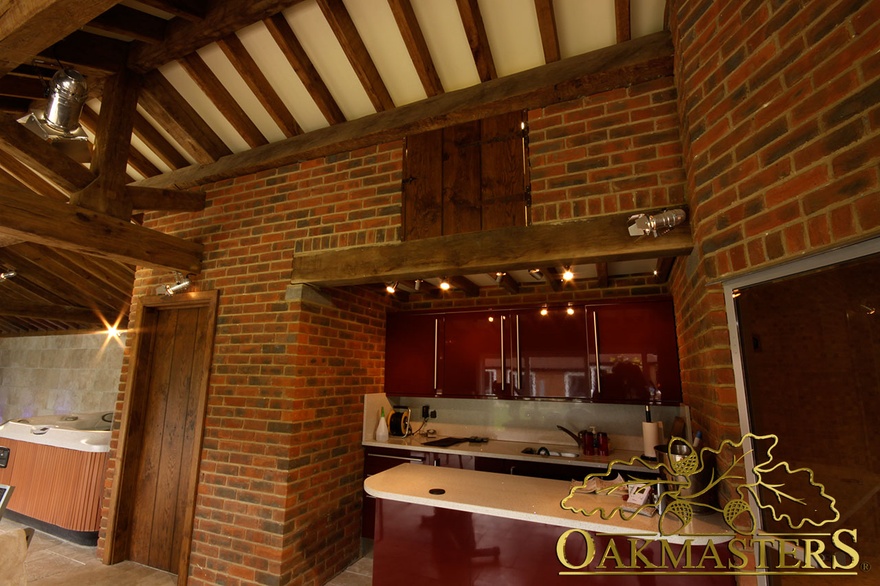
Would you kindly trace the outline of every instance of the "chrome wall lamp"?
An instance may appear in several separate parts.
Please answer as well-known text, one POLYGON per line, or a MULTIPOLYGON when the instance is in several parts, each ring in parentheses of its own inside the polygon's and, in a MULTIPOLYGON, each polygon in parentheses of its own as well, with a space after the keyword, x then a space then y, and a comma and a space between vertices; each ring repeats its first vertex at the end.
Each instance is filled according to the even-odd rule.
POLYGON ((680 209, 671 209, 652 215, 641 213, 629 217, 628 231, 631 236, 637 237, 651 234, 655 237, 666 233, 676 226, 682 223, 686 218, 686 214, 684 210, 680 209))
POLYGON ((174 272, 175 282, 173 285, 167 284, 164 285, 164 292, 166 295, 171 296, 184 291, 192 285, 191 279, 192 275, 188 275, 185 277, 179 272, 174 272))

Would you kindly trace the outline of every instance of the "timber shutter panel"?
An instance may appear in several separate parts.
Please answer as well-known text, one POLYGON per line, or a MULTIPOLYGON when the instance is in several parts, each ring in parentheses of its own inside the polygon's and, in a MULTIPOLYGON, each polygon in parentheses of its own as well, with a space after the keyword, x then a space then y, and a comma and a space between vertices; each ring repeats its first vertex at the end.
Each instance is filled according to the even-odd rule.
POLYGON ((525 225, 528 211, 528 190, 525 113, 519 111, 477 121, 469 122, 407 137, 403 166, 403 240, 410 240, 525 225))

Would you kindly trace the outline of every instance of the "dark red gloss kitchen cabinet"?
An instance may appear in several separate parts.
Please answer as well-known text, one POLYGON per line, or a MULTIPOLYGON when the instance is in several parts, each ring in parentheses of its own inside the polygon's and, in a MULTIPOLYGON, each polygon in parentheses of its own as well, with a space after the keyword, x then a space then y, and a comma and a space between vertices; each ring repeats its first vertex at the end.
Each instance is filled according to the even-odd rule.
POLYGON ((509 341, 511 322, 508 312, 497 311, 476 311, 472 312, 446 313, 444 317, 443 379, 436 395, 447 397, 512 397, 510 368, 513 366, 509 341))
POLYGON ((513 348, 519 368, 516 378, 516 396, 532 398, 566 398, 591 399, 591 393, 587 329, 585 307, 547 307, 544 313, 540 307, 518 310, 513 314, 514 328, 513 348))
POLYGON ((668 300, 660 299, 587 306, 590 354, 589 361, 592 372, 598 374, 591 390, 594 400, 603 402, 644 404, 652 401, 676 404, 681 402, 682 396, 673 304, 668 300))
POLYGON ((443 382, 442 360, 443 344, 443 315, 435 314, 390 313, 387 318, 386 336, 385 391, 388 395, 417 397, 422 396, 435 396, 437 388, 442 388, 443 382))
MULTIPOLYGON (((396 449, 374 447, 365 449, 364 458, 364 478, 403 464, 428 464, 429 453, 396 449)), ((376 502, 375 498, 363 491, 362 530, 362 537, 373 539, 374 535, 375 510, 376 502)))

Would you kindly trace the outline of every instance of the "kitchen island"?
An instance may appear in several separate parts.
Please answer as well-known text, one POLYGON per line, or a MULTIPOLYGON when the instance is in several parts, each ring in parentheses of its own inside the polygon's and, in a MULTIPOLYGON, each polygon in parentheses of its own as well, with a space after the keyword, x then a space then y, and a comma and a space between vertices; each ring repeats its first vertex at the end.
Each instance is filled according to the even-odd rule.
MULTIPOLYGON (((735 536, 724 532, 722 521, 714 517, 698 517, 677 534, 662 538, 658 533, 657 518, 640 515, 627 521, 615 516, 606 520, 597 515, 586 517, 561 508, 560 501, 569 494, 570 482, 440 467, 404 464, 365 479, 365 491, 377 500, 373 584, 379 586, 419 584, 452 585, 483 584, 578 584, 586 581, 619 584, 735 584, 734 576, 727 570, 731 557, 725 543, 735 536)), ((578 506, 614 508, 624 503, 620 496, 577 495, 578 506)))

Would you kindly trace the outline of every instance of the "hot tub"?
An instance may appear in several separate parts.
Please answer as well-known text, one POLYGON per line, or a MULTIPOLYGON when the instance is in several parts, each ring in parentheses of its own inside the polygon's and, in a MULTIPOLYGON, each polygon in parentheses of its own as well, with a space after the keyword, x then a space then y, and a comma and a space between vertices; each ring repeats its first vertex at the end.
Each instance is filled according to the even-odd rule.
POLYGON ((13 519, 75 542, 85 544, 96 544, 100 523, 104 478, 107 465, 113 412, 40 416, 7 421, 0 426, 0 483, 16 486, 7 508, 6 515, 13 519), (7 466, 1 467, 5 458, 7 466))

